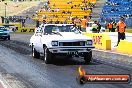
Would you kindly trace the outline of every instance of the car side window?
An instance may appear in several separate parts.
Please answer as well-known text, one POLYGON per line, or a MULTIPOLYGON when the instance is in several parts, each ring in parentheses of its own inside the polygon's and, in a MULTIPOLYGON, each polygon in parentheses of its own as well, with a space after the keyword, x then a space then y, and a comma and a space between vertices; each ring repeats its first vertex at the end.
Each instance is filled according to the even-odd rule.
POLYGON ((53 27, 51 26, 46 26, 44 30, 44 35, 51 34, 52 32, 53 27))

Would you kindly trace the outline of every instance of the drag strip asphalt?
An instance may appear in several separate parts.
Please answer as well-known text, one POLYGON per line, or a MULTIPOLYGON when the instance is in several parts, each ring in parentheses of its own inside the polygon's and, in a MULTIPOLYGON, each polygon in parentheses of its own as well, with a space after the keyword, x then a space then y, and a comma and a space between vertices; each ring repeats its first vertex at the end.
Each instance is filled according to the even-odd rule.
MULTIPOLYGON (((33 59, 31 56, 31 48, 28 46, 30 37, 31 37, 31 34, 12 34, 11 36, 11 40, 9 41, 4 41, 0 40, 0 73, 7 83, 13 88, 132 88, 132 84, 90 84, 80 85, 76 82, 76 78, 78 75, 78 68, 80 65, 85 69, 88 74, 128 74, 132 75, 132 69, 126 67, 124 68, 119 65, 116 65, 116 61, 115 64, 111 64, 110 59, 108 64, 106 58, 104 62, 103 59, 104 58, 97 57, 93 57, 93 60, 89 65, 84 63, 84 60, 83 60, 79 58, 57 58, 55 61, 54 59, 52 64, 45 64, 41 57, 40 59, 33 59)), ((97 52, 93 52, 94 54, 97 52)))

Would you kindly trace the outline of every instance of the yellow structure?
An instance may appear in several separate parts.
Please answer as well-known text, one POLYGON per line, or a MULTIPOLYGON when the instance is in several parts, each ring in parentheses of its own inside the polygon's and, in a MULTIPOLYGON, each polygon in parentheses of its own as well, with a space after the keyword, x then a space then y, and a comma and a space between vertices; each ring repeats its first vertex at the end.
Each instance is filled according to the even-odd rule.
POLYGON ((8 26, 6 27, 11 26, 17 26, 19 30, 21 28, 21 24, 19 23, 12 23, 10 24, 0 24, 0 26, 6 26, 4 27, 8 26))
POLYGON ((50 7, 50 11, 44 11, 44 9, 38 10, 38 15, 34 14, 33 20, 36 20, 43 21, 43 15, 46 15, 46 19, 44 19, 48 22, 52 19, 53 22, 57 20, 64 22, 67 18, 68 24, 69 23, 71 23, 71 19, 68 19, 70 17, 72 18, 77 17, 81 19, 85 16, 89 16, 91 12, 92 11, 88 8, 90 8, 93 6, 90 4, 96 4, 96 0, 49 0, 50 4, 49 5, 50 7), (67 13, 67 12, 71 12, 71 14, 63 14, 64 13, 61 13, 65 11, 67 13), (87 10, 83 10, 81 9, 86 9, 87 7, 87 10), (59 9, 59 11, 57 11, 55 10, 59 9), (53 17, 53 16, 57 16, 58 17, 53 17))
POLYGON ((20 23, 13 23, 9 24, 0 24, 0 26, 6 26, 4 27, 14 26, 18 27, 18 30, 15 32, 34 32, 35 30, 35 28, 31 28, 25 27, 23 28, 20 23))
POLYGON ((109 36, 110 35, 108 35, 105 33, 88 33, 84 32, 83 34, 87 36, 90 36, 92 38, 94 46, 96 47, 94 48, 106 50, 111 50, 111 40, 109 36))
POLYGON ((128 54, 132 54, 132 41, 125 40, 121 40, 117 47, 117 52, 128 54))
POLYGON ((22 28, 21 28, 16 31, 17 32, 34 32, 35 30, 35 28, 31 28, 26 27, 22 28))

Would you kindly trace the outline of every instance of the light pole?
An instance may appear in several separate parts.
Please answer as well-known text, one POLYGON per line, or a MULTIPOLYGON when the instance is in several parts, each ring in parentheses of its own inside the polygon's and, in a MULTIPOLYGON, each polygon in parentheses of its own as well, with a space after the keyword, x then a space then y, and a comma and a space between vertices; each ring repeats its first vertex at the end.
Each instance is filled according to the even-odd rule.
POLYGON ((7 3, 5 3, 5 20, 4 18, 5 22, 6 24, 6 9, 7 3))

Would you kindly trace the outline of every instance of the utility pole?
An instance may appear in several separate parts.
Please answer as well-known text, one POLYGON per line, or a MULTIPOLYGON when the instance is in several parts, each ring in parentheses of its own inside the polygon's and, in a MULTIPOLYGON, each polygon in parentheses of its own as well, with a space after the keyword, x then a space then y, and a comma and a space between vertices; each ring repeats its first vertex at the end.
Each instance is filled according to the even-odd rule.
POLYGON ((6 24, 6 9, 7 3, 5 3, 5 20, 4 18, 5 22, 6 24))

